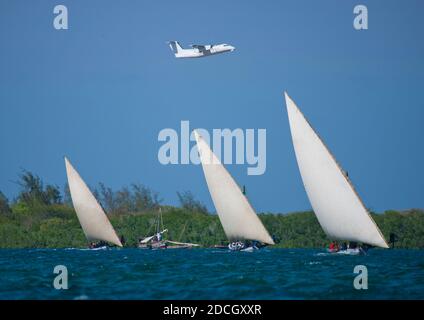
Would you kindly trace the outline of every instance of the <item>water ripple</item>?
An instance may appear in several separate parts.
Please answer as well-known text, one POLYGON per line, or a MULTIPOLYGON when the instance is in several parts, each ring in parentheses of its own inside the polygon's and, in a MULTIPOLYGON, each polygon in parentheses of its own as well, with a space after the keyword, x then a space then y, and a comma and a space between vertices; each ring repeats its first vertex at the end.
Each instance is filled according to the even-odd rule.
POLYGON ((372 250, 368 256, 347 256, 333 255, 317 250, 287 250, 281 249, 265 250, 248 254, 209 249, 189 250, 160 250, 156 251, 133 249, 118 249, 103 251, 69 249, 36 249, 0 250, 0 299, 424 299, 424 250, 372 250), (53 268, 58 264, 67 266, 69 274, 69 290, 56 290, 53 286, 54 277, 53 268), (353 271, 354 267, 360 264, 367 266, 369 279, 369 290, 355 290, 352 283, 356 275, 353 271))

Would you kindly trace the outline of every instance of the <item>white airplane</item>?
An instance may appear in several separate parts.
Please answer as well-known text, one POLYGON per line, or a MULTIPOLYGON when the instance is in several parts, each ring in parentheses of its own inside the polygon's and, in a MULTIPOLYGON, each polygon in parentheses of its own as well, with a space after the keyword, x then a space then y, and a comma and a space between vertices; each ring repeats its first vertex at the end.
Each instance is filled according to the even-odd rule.
POLYGON ((176 40, 168 42, 170 47, 174 53, 176 58, 196 58, 208 56, 221 53, 230 52, 234 51, 235 47, 227 44, 207 45, 191 45, 192 49, 183 49, 180 44, 176 40))

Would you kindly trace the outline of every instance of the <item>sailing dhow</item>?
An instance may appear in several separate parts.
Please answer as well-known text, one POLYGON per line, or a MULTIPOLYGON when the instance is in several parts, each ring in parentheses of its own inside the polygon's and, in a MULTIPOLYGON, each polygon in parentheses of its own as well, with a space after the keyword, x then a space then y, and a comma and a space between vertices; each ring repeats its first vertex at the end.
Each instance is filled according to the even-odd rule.
POLYGON ((163 220, 161 208, 159 208, 158 214, 155 222, 156 228, 156 233, 153 235, 145 237, 146 238, 139 239, 138 248, 145 249, 151 249, 155 250, 160 249, 190 249, 194 247, 199 247, 199 244, 189 243, 182 242, 163 239, 163 235, 169 230, 164 228, 163 224, 163 220))
POLYGON ((122 244, 115 231, 102 208, 85 183, 66 157, 65 158, 65 162, 68 181, 71 196, 73 205, 82 228, 87 239, 90 243, 90 248, 105 248, 105 243, 108 242, 116 245, 122 248, 122 244))
POLYGON ((198 150, 203 170, 209 191, 225 233, 230 242, 228 249, 235 251, 241 250, 248 251, 261 247, 259 243, 273 245, 274 242, 245 196, 241 191, 237 184, 201 136, 194 130, 198 150), (252 240, 251 246, 247 243, 252 240))
MULTIPOLYGON (((319 222, 327 236, 332 240, 347 241, 385 248, 388 248, 387 242, 357 193, 347 175, 341 168, 332 154, 291 98, 285 93, 286 104, 293 143, 298 165, 306 192, 319 222)), ((354 245, 350 248, 339 250, 333 250, 342 253, 353 254, 364 253, 362 248, 354 245)))

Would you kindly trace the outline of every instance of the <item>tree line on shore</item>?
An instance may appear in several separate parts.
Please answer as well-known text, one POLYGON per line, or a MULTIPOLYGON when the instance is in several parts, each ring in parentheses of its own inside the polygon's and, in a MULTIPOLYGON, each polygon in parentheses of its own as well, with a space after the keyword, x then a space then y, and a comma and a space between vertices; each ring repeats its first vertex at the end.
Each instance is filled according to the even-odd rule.
MULTIPOLYGON (((103 207, 118 234, 124 236, 127 246, 136 246, 138 239, 153 232, 158 211, 161 210, 165 227, 169 230, 167 236, 173 240, 200 244, 206 247, 226 243, 226 237, 216 214, 209 213, 205 205, 196 199, 190 191, 177 192, 180 207, 164 205, 158 193, 143 185, 135 183, 115 190, 100 183, 95 187, 90 189, 103 207)), ((58 186, 44 183, 39 176, 24 170, 18 175, 19 194, 10 201, 0 190, 0 248, 45 248, 86 247, 87 243, 73 208, 69 190, 66 184, 62 191, 58 186)), ((263 213, 259 215, 268 231, 278 240, 276 247, 291 248, 321 248, 328 245, 329 240, 325 235, 312 211, 285 214, 277 213, 263 213)), ((397 248, 424 248, 424 210, 412 209, 405 212, 390 210, 380 214, 371 213, 387 240, 393 232, 398 237, 397 248)))

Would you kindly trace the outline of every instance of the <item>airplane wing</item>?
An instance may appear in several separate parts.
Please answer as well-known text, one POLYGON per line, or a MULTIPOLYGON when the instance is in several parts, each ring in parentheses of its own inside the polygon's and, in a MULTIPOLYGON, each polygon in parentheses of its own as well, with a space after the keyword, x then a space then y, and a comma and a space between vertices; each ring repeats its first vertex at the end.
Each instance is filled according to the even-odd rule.
POLYGON ((205 45, 199 45, 193 44, 195 45, 191 45, 191 47, 200 50, 198 51, 203 51, 207 50, 205 45))

